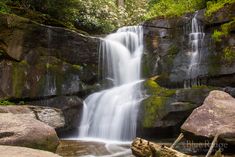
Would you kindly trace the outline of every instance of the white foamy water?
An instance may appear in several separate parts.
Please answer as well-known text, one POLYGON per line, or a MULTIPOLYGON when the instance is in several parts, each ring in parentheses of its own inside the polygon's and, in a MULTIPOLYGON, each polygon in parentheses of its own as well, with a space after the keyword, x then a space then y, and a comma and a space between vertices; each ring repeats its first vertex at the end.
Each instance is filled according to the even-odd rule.
POLYGON ((201 48, 203 46, 201 46, 204 39, 205 34, 203 31, 203 27, 198 23, 197 16, 197 11, 193 18, 191 24, 191 30, 192 30, 190 34, 189 35, 189 42, 191 45, 191 51, 189 52, 190 58, 190 63, 188 68, 187 77, 188 77, 187 79, 191 80, 189 84, 185 84, 185 87, 189 87, 193 85, 197 85, 197 78, 199 75, 200 70, 199 63, 200 65, 200 60, 201 54, 200 56, 201 48))
POLYGON ((101 68, 103 72, 102 74, 104 79, 109 80, 111 86, 110 88, 90 95, 85 99, 84 104, 82 119, 79 129, 79 138, 97 138, 121 141, 128 141, 133 139, 136 135, 138 106, 142 98, 141 91, 141 59, 143 52, 143 31, 141 26, 132 26, 128 27, 124 27, 120 29, 115 33, 109 35, 102 40, 100 47, 101 68))

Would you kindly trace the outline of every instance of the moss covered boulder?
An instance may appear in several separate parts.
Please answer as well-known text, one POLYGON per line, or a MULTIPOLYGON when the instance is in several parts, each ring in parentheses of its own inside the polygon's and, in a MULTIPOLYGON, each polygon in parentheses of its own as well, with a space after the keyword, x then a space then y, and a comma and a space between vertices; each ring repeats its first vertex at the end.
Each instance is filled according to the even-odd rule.
POLYGON ((165 136, 169 137, 169 136, 173 135, 179 131, 180 126, 195 108, 201 105, 206 97, 213 88, 205 86, 194 87, 190 89, 169 89, 159 86, 154 80, 148 79, 144 84, 146 91, 147 98, 141 103, 140 115, 139 119, 140 123, 140 135, 144 136, 155 137, 161 137, 165 136))

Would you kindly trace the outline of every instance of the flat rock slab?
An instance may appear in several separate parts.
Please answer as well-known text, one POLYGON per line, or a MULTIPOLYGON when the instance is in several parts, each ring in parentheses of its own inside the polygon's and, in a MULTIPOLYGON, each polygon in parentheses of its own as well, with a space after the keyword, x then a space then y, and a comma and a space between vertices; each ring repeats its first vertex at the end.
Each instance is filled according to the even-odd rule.
POLYGON ((198 137, 214 138, 217 135, 219 135, 219 139, 221 139, 231 144, 235 144, 235 99, 231 96, 223 91, 219 91, 215 90, 215 91, 210 92, 209 96, 204 101, 203 105, 194 110, 192 113, 181 127, 183 133, 186 134, 188 133, 192 135, 192 134, 198 137))
POLYGON ((61 128, 65 126, 65 119, 63 114, 61 110, 59 109, 54 108, 50 107, 35 106, 25 105, 9 105, 7 106, 0 106, 0 113, 4 113, 23 114, 29 114, 27 115, 33 117, 36 119, 47 124, 48 125, 56 129, 59 128, 61 128))
POLYGON ((58 155, 50 152, 39 150, 37 150, 29 148, 22 147, 8 146, 0 146, 0 156, 3 157, 62 157, 58 155))
POLYGON ((51 127, 42 122, 39 121, 32 117, 27 114, 20 114, 4 113, 0 113, 0 145, 4 145, 19 146, 34 148, 38 149, 51 151, 55 151, 59 143, 59 140, 55 131, 54 128, 51 127))

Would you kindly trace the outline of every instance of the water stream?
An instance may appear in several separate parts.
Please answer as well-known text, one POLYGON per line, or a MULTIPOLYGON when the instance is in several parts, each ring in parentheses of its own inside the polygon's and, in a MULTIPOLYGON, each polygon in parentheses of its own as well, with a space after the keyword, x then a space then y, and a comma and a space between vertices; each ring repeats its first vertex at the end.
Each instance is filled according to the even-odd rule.
POLYGON ((141 26, 130 26, 121 28, 116 32, 107 36, 106 38, 102 39, 100 47, 100 59, 101 57, 100 65, 102 70, 102 75, 105 80, 109 82, 109 88, 90 95, 85 99, 84 104, 82 119, 79 129, 79 138, 98 138, 119 141, 128 141, 133 139, 136 135, 138 105, 142 99, 141 90, 141 59, 143 52, 143 31, 141 26))
POLYGON ((197 14, 197 11, 192 19, 191 26, 191 32, 189 35, 189 44, 191 45, 191 49, 189 53, 190 59, 190 61, 187 73, 187 79, 191 81, 189 82, 185 82, 185 87, 190 87, 194 85, 198 85, 197 78, 199 75, 201 55, 201 49, 205 34, 203 31, 203 28, 199 23, 197 19, 198 12, 197 14))

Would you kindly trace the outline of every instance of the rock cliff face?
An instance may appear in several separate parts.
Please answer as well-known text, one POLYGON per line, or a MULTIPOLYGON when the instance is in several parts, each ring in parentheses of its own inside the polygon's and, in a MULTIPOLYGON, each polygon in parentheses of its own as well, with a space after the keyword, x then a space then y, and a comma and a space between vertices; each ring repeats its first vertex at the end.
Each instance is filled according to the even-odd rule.
POLYGON ((17 102, 28 102, 33 105, 50 106, 58 108, 62 110, 65 117, 66 126, 60 131, 64 131, 72 128, 77 121, 82 107, 82 100, 78 97, 84 97, 96 88, 98 68, 98 55, 99 39, 94 37, 87 36, 62 28, 42 25, 28 19, 13 15, 0 13, 0 96, 0 100, 9 100, 17 102))
POLYGON ((63 28, 47 26, 39 24, 24 18, 13 15, 2 14, 0 15, 1 41, 1 46, 2 54, 10 57, 17 61, 26 60, 32 63, 40 56, 52 56, 56 57, 61 60, 67 62, 71 64, 79 64, 81 65, 87 63, 94 64, 98 63, 97 54, 98 39, 96 38, 85 36, 63 28))
POLYGON ((234 14, 234 9, 228 8, 226 10, 222 10, 213 15, 210 19, 204 16, 204 10, 200 10, 196 17, 198 25, 203 28, 204 35, 202 43, 199 44, 200 56, 198 68, 200 69, 196 78, 188 78, 187 75, 191 59, 189 53, 192 50, 189 42, 190 34, 192 30, 192 19, 194 15, 186 15, 178 18, 162 19, 153 19, 144 23, 144 39, 146 43, 145 48, 144 73, 148 75, 160 75, 159 83, 164 86, 169 87, 183 87, 184 82, 189 82, 196 79, 200 84, 225 87, 226 86, 235 86, 235 58, 233 54, 235 51, 234 47, 235 43, 235 37, 234 30, 235 32, 234 21, 231 25, 228 34, 219 42, 213 39, 212 37, 214 30, 218 29, 219 30, 223 24, 227 24, 233 20, 234 14))
MULTIPOLYGON (((235 28, 233 20, 234 14, 234 10, 230 8, 215 13, 210 19, 204 16, 204 10, 199 11, 196 16, 190 14, 177 18, 159 19, 154 19, 147 21, 143 24, 144 32, 145 53, 143 59, 143 73, 145 78, 155 75, 159 76, 156 82, 153 81, 145 87, 148 98, 141 103, 139 116, 140 132, 143 131, 143 136, 156 136, 163 133, 170 134, 179 128, 183 121, 189 116, 193 109, 201 105, 205 98, 212 89, 223 89, 228 92, 233 96, 235 95, 235 57, 234 53, 235 37, 235 28), (203 30, 203 38, 198 47, 200 50, 198 65, 198 73, 196 77, 188 77, 188 70, 192 59, 189 54, 192 50, 192 46, 189 35, 192 31, 192 18, 195 17, 198 24, 203 30), (223 24, 229 24, 229 30, 226 36, 223 36, 219 42, 212 38, 214 30, 220 30, 223 24), (205 86, 195 87, 191 87, 195 81, 199 84, 205 86), (191 88, 183 89, 185 82, 191 88)), ((65 126, 56 130, 60 133, 74 128, 78 125, 79 116, 82 106, 82 98, 89 94, 97 89, 98 68, 99 54, 98 56, 99 39, 94 37, 86 36, 77 33, 63 28, 46 26, 18 16, 0 13, 0 102, 3 100, 9 100, 17 102, 23 101, 30 105, 47 106, 58 108, 63 112, 65 122, 65 126)))
POLYGON ((215 89, 219 90, 223 90, 234 96, 235 78, 235 23, 233 18, 235 14, 234 9, 225 7, 209 18, 204 15, 205 10, 201 10, 194 14, 189 14, 175 18, 160 18, 149 20, 144 23, 144 30, 145 52, 143 59, 143 74, 147 77, 157 78, 155 82, 152 80, 145 82, 144 88, 148 97, 140 104, 139 119, 139 136, 158 137, 173 135, 179 131, 179 128, 184 121, 196 107, 201 106, 204 100, 208 95, 210 91, 215 89), (195 16, 197 23, 201 29, 201 43, 198 44, 199 53, 199 57, 197 65, 198 72, 196 77, 188 77, 190 65, 192 58, 190 54, 192 50, 192 39, 195 39, 192 34, 192 20, 195 16), (221 31, 221 27, 224 27, 229 25, 227 34, 223 36, 217 41, 214 36, 214 30, 221 31), (188 88, 183 88, 186 84, 188 88))
POLYGON ((0 98, 31 98, 61 95, 68 95, 84 91, 87 85, 93 85, 97 77, 96 71, 98 59, 98 53, 97 51, 99 42, 98 39, 81 35, 71 31, 61 28, 51 27, 38 24, 26 19, 12 15, 0 14, 0 48, 1 52, 0 69, 1 74, 0 79, 1 84, 0 87, 0 98))

